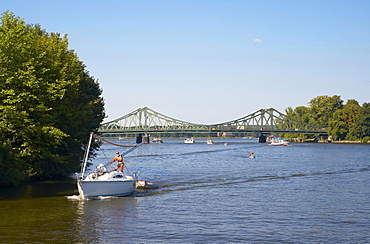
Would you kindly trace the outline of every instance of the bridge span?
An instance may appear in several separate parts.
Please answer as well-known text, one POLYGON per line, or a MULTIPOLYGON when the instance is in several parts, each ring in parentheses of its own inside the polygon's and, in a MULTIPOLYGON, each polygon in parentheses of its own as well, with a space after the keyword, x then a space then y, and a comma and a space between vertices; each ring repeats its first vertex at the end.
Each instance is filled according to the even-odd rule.
POLYGON ((258 133, 264 135, 285 133, 283 134, 315 134, 326 135, 327 133, 325 129, 299 122, 289 117, 273 108, 266 109, 262 109, 238 119, 218 124, 203 124, 191 123, 170 117, 157 112, 147 107, 139 108, 132 112, 117 119, 102 124, 98 131, 101 135, 137 135, 142 134, 147 135, 161 133, 184 133, 188 134, 199 133, 258 133))

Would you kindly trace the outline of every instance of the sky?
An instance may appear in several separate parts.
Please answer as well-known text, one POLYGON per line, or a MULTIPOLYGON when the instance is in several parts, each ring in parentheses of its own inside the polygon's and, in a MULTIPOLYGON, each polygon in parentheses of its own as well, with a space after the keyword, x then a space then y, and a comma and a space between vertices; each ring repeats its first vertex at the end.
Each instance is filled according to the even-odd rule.
POLYGON ((167 116, 193 123, 210 124, 226 122, 246 116, 260 109, 274 108, 282 112, 289 107, 307 106, 311 99, 324 95, 339 95, 343 100, 354 99, 361 103, 370 102, 370 0, 177 0, 0 0, 0 13, 10 10, 29 24, 40 24, 45 31, 68 35, 69 46, 86 66, 91 76, 97 79, 103 92, 107 117, 104 122, 111 121, 142 107, 148 107, 167 116))

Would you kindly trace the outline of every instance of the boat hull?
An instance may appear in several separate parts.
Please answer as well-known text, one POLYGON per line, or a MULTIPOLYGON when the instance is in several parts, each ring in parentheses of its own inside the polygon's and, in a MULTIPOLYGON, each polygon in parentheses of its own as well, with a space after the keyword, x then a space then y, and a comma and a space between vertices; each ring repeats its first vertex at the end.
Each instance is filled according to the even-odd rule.
POLYGON ((269 145, 274 146, 290 146, 290 144, 286 143, 272 143, 269 145))
POLYGON ((192 138, 186 138, 184 141, 185 144, 192 144, 196 141, 192 138))
POLYGON ((274 146, 290 146, 290 144, 289 140, 285 139, 274 139, 274 141, 273 139, 269 145, 274 146))
POLYGON ((80 195, 84 197, 84 198, 88 198, 102 196, 127 196, 133 193, 134 189, 135 191, 136 180, 114 181, 87 181, 79 180, 78 183, 78 188, 80 195))

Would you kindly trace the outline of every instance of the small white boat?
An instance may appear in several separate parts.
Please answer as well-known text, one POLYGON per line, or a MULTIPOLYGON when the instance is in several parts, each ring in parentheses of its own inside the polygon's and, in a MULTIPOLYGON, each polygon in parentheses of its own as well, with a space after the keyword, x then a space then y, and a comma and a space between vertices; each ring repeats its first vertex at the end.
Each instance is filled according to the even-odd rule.
POLYGON ((155 143, 163 143, 163 140, 160 138, 152 138, 152 142, 155 143))
POLYGON ((188 144, 192 144, 196 142, 195 141, 191 136, 189 139, 189 137, 185 139, 184 142, 184 143, 188 144))
POLYGON ((135 175, 129 176, 125 176, 122 172, 114 171, 106 172, 97 170, 88 174, 84 179, 79 179, 77 185, 79 193, 82 198, 88 198, 106 196, 126 196, 132 194, 135 188, 137 179, 136 181, 135 175))
POLYGON ((155 183, 148 181, 142 180, 140 180, 136 182, 136 188, 139 189, 155 189, 159 188, 159 185, 155 183))
POLYGON ((213 140, 210 138, 207 139, 207 144, 210 145, 214 144, 213 143, 213 140))
MULTIPOLYGON (((81 173, 77 173, 77 187, 81 198, 89 198, 107 196, 126 196, 132 194, 135 189, 136 184, 137 180, 137 172, 130 176, 124 175, 124 173, 120 172, 114 170, 108 171, 106 167, 112 163, 106 164, 108 165, 98 164, 95 170, 91 172, 86 172, 88 153, 90 149, 92 139, 95 134, 91 133, 89 142, 86 151, 83 163, 81 169, 81 173)), ((131 148, 126 152, 121 154, 122 156, 127 154, 145 143, 143 142, 131 148)))
POLYGON ((272 139, 269 145, 274 146, 290 146, 290 141, 287 139, 272 139))

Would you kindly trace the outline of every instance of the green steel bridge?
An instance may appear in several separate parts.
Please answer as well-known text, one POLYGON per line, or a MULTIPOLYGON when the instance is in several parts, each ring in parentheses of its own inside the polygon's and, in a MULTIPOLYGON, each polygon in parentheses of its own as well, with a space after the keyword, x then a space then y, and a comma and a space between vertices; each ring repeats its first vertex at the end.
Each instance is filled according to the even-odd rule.
POLYGON ((135 134, 137 135, 142 134, 147 135, 161 133, 186 133, 186 134, 201 133, 256 133, 268 135, 271 134, 289 133, 300 134, 313 134, 326 135, 327 133, 325 129, 317 127, 294 120, 273 108, 265 109, 261 109, 253 113, 238 119, 223 123, 215 124, 203 124, 191 123, 170 117, 155 111, 147 107, 139 108, 132 112, 117 119, 102 124, 98 132, 103 135, 135 134))

